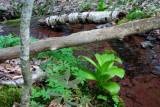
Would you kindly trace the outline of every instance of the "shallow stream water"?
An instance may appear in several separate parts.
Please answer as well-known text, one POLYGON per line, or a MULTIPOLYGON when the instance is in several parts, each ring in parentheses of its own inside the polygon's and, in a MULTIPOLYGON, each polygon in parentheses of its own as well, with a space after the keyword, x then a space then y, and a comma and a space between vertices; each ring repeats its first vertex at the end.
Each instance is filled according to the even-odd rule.
MULTIPOLYGON (((123 65, 117 65, 123 68, 126 72, 125 77, 121 80, 117 78, 112 79, 117 82, 121 87, 121 90, 119 94, 123 99, 125 101, 126 107, 160 107, 160 75, 153 72, 155 66, 160 66, 160 41, 154 40, 156 41, 151 41, 153 45, 153 49, 143 49, 140 47, 140 43, 144 41, 145 41, 146 37, 140 36, 134 35, 136 36, 131 36, 125 37, 122 41, 118 40, 113 40, 94 43, 84 45, 76 46, 80 49, 74 51, 74 55, 76 56, 81 55, 85 55, 93 58, 93 54, 98 53, 103 53, 106 49, 113 50, 117 53, 117 57, 118 56, 122 59, 123 63, 123 65)), ((31 30, 30 34, 31 36, 36 38, 43 39, 50 37, 56 37, 67 36, 72 33, 78 32, 80 31, 94 28, 97 25, 85 25, 83 26, 79 24, 77 25, 73 25, 57 27, 53 29, 46 27, 41 26, 36 23, 37 19, 32 19, 31 22, 31 30)), ((9 34, 10 33, 14 34, 19 35, 19 22, 16 22, 16 24, 0 24, 0 35, 4 35, 5 36, 9 34)))

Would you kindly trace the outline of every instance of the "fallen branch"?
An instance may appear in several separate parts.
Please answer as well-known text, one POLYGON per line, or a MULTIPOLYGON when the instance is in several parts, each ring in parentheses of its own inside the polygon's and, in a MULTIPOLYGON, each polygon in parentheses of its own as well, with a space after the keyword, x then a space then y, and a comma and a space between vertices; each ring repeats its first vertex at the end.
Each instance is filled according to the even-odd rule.
MULTIPOLYGON (((4 76, 11 80, 13 80, 9 82, 13 82, 12 81, 16 84, 13 85, 17 85, 20 89, 22 87, 11 77, 5 74, 0 72, 0 75, 4 76)), ((2 79, 0 83, 4 83, 2 79)))
MULTIPOLYGON (((79 45, 94 42, 112 39, 118 38, 116 39, 123 39, 125 36, 139 34, 153 30, 160 28, 160 15, 159 17, 155 17, 146 19, 137 20, 125 23, 117 26, 100 29, 93 30, 80 32, 71 34, 70 36, 58 37, 48 38, 44 40, 40 40, 32 43, 30 45, 30 54, 33 54, 46 51, 53 51, 62 48, 64 48, 79 45)), ((17 47, 12 47, 8 48, 0 49, 0 60, 1 62, 6 60, 9 59, 18 58, 20 55, 20 46, 15 46, 17 47)))
POLYGON ((46 25, 52 27, 56 26, 57 25, 64 25, 68 23, 71 24, 80 24, 78 23, 84 24, 88 23, 93 24, 101 24, 109 22, 115 21, 119 19, 120 19, 126 15, 125 12, 113 11, 114 12, 110 11, 104 11, 102 12, 90 12, 76 13, 72 13, 68 15, 66 14, 59 16, 51 16, 44 19, 39 20, 38 24, 39 23, 41 25, 46 25))
MULTIPOLYGON (((32 74, 32 79, 33 83, 38 80, 41 81, 43 79, 49 78, 48 77, 48 75, 44 72, 37 66, 36 71, 32 72, 31 70, 32 74)), ((5 85, 9 85, 22 87, 19 85, 22 85, 24 83, 23 78, 20 78, 16 80, 14 80, 10 77, 6 75, 4 76, 6 76, 10 79, 12 80, 10 81, 0 80, 0 84, 5 85)), ((0 73, 0 75, 5 75, 2 73, 0 73)))

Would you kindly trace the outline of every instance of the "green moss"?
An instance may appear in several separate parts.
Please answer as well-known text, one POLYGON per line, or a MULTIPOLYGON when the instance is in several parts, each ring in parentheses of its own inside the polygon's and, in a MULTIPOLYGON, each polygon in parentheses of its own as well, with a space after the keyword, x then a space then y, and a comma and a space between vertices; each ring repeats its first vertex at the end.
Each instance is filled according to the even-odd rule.
POLYGON ((127 19, 123 19, 123 20, 118 21, 117 25, 119 25, 123 23, 127 22, 127 19))
POLYGON ((0 86, 4 88, 0 89, 0 107, 12 107, 13 103, 16 102, 20 103, 21 97, 21 89, 20 88, 16 88, 9 86, 0 86))
POLYGON ((79 51, 84 49, 81 47, 70 47, 70 49, 79 51))
POLYGON ((5 21, 5 24, 10 26, 13 27, 18 26, 20 23, 20 19, 16 19, 14 20, 9 20, 5 21))
POLYGON ((70 49, 72 49, 74 51, 83 51, 87 52, 92 50, 92 48, 88 47, 87 49, 83 47, 70 47, 70 49))

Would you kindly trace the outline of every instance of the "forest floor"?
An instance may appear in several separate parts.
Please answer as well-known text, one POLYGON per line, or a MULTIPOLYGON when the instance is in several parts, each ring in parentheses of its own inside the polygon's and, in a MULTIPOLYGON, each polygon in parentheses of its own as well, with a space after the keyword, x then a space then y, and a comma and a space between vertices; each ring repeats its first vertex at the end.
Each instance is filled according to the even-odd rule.
MULTIPOLYGON (((106 49, 110 50, 114 50, 118 56, 122 59, 123 63, 122 67, 125 71, 126 72, 125 77, 121 80, 117 78, 114 78, 113 81, 116 81, 121 87, 121 91, 120 89, 119 96, 124 100, 126 107, 159 107, 160 105, 160 49, 160 40, 156 38, 155 39, 154 32, 156 31, 152 31, 145 34, 125 37, 122 41, 118 40, 102 41, 104 42, 93 43, 85 45, 77 46, 79 48, 78 50, 74 49, 74 54, 76 57, 80 55, 84 55, 89 57, 93 57, 92 55, 95 53, 103 53, 106 49), (141 43, 146 41, 150 41, 152 43, 153 47, 143 48, 141 47, 141 43)), ((31 22, 31 36, 35 37, 39 39, 44 39, 49 37, 53 37, 66 36, 72 33, 78 32, 84 30, 95 29, 93 28, 99 25, 97 25, 92 24, 88 25, 84 25, 84 29, 80 29, 81 25, 80 24, 76 25, 71 25, 68 27, 64 26, 62 30, 58 32, 52 30, 52 29, 45 27, 40 26, 33 22, 38 19, 33 18, 31 22)), ((43 12, 55 14, 56 15, 62 13, 67 13, 83 11, 95 11, 98 6, 97 2, 93 0, 93 2, 89 1, 83 2, 83 0, 78 1, 76 0, 69 2, 68 2, 64 0, 57 2, 57 4, 52 7, 50 11, 45 11, 43 12)), ((7 35, 10 33, 19 35, 19 28, 14 26, 5 25, 0 24, 3 28, 0 27, 0 34, 3 35, 7 35)), ((40 7, 40 2, 36 1, 38 2, 36 5, 35 10, 37 7, 37 15, 38 13, 38 7, 40 7)), ((122 9, 120 8, 125 8, 126 5, 122 5, 117 8, 117 10, 122 9)), ((4 70, 3 64, 0 65, 0 70, 4 70)), ((12 67, 10 63, 9 62, 8 67, 4 69, 10 68, 12 67)), ((115 1, 110 5, 109 9, 110 8, 114 5, 115 1)), ((160 36, 160 30, 157 29, 157 32, 159 32, 158 36, 160 36)), ((158 0, 154 0, 155 3, 159 3, 160 4, 158 0)), ((8 2, 1 2, 3 5, 8 2)), ((151 1, 148 5, 152 5, 151 1)), ((132 8, 131 4, 128 8, 132 8)), ((17 70, 19 73, 19 68, 18 66, 17 70)), ((94 85, 94 82, 89 84, 94 85)), ((158 14, 153 14, 153 16, 157 15, 158 14)), ((9 1, 8 4, 9 6, 9 1)), ((104 5, 106 4, 105 2, 104 5)), ((15 25, 18 26, 20 25, 15 25)), ((20 78, 22 77, 17 77, 20 78)))

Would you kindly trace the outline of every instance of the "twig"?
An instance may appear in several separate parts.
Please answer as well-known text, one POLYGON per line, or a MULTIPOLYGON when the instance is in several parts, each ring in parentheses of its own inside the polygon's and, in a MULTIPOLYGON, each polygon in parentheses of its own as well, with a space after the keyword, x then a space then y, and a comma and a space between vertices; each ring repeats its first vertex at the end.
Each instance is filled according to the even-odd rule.
POLYGON ((21 88, 21 86, 11 77, 5 74, 0 72, 0 75, 2 75, 8 78, 16 83, 19 88, 21 88))

